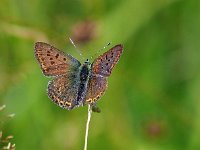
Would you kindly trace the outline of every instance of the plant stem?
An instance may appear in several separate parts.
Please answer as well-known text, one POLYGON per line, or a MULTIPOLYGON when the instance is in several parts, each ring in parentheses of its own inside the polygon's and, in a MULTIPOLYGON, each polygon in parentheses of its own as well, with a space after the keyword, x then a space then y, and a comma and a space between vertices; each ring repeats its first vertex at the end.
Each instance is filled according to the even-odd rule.
POLYGON ((89 125, 92 112, 91 106, 89 104, 88 106, 88 116, 86 126, 85 139, 84 150, 87 150, 87 144, 88 142, 87 143, 88 139, 87 141, 88 137, 89 125))

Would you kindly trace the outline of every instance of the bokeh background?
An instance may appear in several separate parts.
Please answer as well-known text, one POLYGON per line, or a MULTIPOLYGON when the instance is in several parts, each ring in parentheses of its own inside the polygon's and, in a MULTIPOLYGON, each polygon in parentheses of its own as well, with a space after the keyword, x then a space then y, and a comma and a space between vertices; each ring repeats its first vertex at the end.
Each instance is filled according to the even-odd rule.
POLYGON ((110 46, 100 52, 102 53, 120 42, 124 45, 124 53, 109 79, 109 86, 105 95, 98 101, 98 105, 101 109, 102 113, 93 113, 90 124, 88 150, 95 150, 189 150, 200 150, 200 73, 199 69, 200 63, 200 0, 194 0, 81 0, 36 0, 32 1, 22 0, 0 0, 0 106, 6 105, 5 109, 0 111, 0 129, 3 133, 3 137, 10 135, 14 136, 10 143, 15 143, 18 150, 78 150, 83 149, 84 143, 85 127, 87 116, 87 107, 83 107, 69 111, 60 108, 52 103, 48 98, 46 92, 47 83, 50 79, 43 76, 39 66, 34 56, 34 43, 38 41, 47 42, 77 58, 82 62, 84 62, 67 38, 71 37, 86 58, 93 55, 98 56, 97 52, 110 42, 110 46), (14 112, 15 116, 11 119, 6 119, 6 115, 14 112))

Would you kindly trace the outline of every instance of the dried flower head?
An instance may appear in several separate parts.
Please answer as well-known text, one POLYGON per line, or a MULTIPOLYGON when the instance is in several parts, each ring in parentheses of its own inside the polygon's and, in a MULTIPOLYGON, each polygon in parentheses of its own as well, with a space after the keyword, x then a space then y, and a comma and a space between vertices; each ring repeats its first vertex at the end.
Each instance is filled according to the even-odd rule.
MULTIPOLYGON (((11 141, 13 138, 13 137, 14 136, 10 135, 4 137, 3 135, 3 131, 0 131, 0 149, 5 150, 14 150, 16 149, 15 144, 12 144, 11 141)), ((12 118, 16 115, 14 114, 11 114, 7 115, 2 115, 0 118, 0 128, 5 128, 5 122, 10 118, 12 118)), ((6 105, 2 105, 1 107, 0 105, 0 112, 2 112, 6 107, 6 105)))

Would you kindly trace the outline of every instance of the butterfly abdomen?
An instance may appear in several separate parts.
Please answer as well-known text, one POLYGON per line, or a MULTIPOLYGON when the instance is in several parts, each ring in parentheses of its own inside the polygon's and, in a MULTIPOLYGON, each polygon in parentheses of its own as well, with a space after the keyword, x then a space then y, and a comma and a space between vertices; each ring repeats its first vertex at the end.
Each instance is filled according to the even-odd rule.
POLYGON ((90 64, 86 63, 82 65, 80 72, 80 84, 78 89, 77 104, 78 105, 83 105, 84 102, 83 102, 85 99, 87 89, 85 88, 87 88, 87 84, 89 79, 90 73, 91 72, 90 69, 90 64))

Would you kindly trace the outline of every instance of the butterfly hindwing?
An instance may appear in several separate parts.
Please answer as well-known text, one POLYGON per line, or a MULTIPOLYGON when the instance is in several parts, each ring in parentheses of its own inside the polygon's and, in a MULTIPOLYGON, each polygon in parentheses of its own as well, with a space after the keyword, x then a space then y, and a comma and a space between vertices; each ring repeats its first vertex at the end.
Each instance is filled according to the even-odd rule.
POLYGON ((94 61, 92 65, 92 73, 94 74, 98 74, 106 77, 110 76, 111 73, 113 68, 119 60, 120 57, 123 50, 123 46, 121 45, 117 45, 115 46, 108 51, 103 54, 96 59, 94 61))
POLYGON ((56 76, 65 74, 69 72, 73 72, 75 70, 81 65, 79 61, 74 58, 70 55, 65 53, 50 45, 46 43, 41 42, 37 42, 35 45, 35 56, 37 59, 39 63, 44 74, 44 75, 49 76, 56 76))
POLYGON ((104 93, 107 87, 107 78, 102 76, 92 74, 90 77, 90 79, 89 79, 87 88, 86 101, 84 101, 88 104, 94 104, 104 93))
POLYGON ((59 76, 55 78, 51 81, 49 82, 48 87, 48 95, 52 100, 54 103, 63 108, 66 108, 70 110, 74 108, 76 105, 76 101, 78 93, 78 90, 79 80, 76 74, 69 74, 67 75, 59 76))

